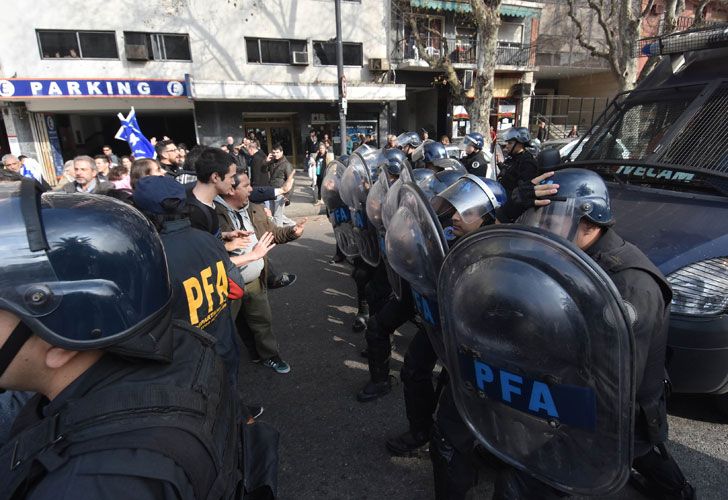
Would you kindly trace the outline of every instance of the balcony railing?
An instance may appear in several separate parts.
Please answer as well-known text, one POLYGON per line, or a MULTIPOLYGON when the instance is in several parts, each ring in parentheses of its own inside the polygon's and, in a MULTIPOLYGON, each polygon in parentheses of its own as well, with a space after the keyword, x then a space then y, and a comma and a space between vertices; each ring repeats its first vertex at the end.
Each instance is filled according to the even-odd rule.
POLYGON ((496 61, 496 65, 518 66, 520 67, 533 66, 531 59, 532 51, 532 47, 518 44, 498 42, 496 61))
MULTIPOLYGON (((435 37, 430 34, 422 34, 421 39, 425 44, 424 51, 428 56, 437 58, 446 57, 454 64, 462 64, 477 65, 476 37, 461 36, 457 37, 435 37)), ((533 53, 532 47, 499 42, 496 57, 496 64, 503 65, 525 67, 534 65, 535 61, 532 57, 533 53)), ((392 59, 399 61, 408 60, 418 61, 426 59, 416 45, 414 36, 404 40, 400 40, 397 45, 397 52, 392 59)))
MULTIPOLYGON (((460 36, 458 37, 446 37, 434 36, 431 34, 421 34, 420 37, 425 46, 424 51, 427 56, 438 58, 445 56, 449 58, 451 62, 455 63, 470 64, 476 64, 476 41, 475 37, 460 36)), ((424 55, 420 51, 416 44, 414 37, 409 37, 398 42, 398 49, 395 59, 400 60, 419 60, 424 59, 424 55)))

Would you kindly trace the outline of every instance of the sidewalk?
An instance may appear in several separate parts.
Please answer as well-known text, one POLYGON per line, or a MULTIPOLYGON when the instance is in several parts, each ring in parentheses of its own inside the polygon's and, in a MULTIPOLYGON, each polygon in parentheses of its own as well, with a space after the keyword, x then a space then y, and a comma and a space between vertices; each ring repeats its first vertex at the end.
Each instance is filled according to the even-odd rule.
POLYGON ((324 204, 316 205, 313 204, 313 191, 310 186, 311 182, 305 171, 296 169, 295 174, 295 181, 293 191, 288 195, 291 202, 289 206, 285 207, 284 213, 289 217, 305 217, 318 215, 326 213, 324 204))

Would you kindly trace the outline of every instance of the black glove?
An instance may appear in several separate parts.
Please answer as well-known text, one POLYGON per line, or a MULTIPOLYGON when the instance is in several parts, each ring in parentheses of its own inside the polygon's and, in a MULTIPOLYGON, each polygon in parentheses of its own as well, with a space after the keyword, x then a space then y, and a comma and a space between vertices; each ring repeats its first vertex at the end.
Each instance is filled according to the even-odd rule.
POLYGON ((498 214, 498 219, 502 222, 514 222, 524 212, 530 208, 534 207, 536 199, 535 192, 535 186, 528 181, 519 181, 517 186, 512 192, 507 202, 501 208, 498 214))

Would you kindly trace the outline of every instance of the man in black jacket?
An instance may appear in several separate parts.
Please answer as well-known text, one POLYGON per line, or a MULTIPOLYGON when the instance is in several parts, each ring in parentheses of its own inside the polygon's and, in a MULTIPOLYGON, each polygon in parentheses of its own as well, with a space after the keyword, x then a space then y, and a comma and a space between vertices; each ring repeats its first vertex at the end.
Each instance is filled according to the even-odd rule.
POLYGON ((466 135, 462 143, 465 148, 466 156, 461 160, 469 173, 481 177, 486 177, 487 171, 488 163, 482 151, 485 146, 484 138, 482 134, 475 132, 466 135))
POLYGON ((510 128, 505 135, 505 139, 507 144, 503 151, 509 156, 501 167, 501 171, 498 180, 506 190, 507 193, 511 193, 518 186, 519 182, 524 182, 528 183, 538 175, 537 161, 530 152, 526 150, 526 146, 531 140, 530 134, 525 127, 510 128))
MULTIPOLYGON (((281 144, 277 143, 272 148, 271 152, 267 157, 266 167, 270 174, 270 185, 275 188, 282 188, 294 178, 294 168, 286 158, 281 144)), ((284 208, 286 201, 285 197, 281 195, 276 198, 272 211, 275 224, 279 226, 290 225, 296 225, 294 221, 284 215, 284 208)))

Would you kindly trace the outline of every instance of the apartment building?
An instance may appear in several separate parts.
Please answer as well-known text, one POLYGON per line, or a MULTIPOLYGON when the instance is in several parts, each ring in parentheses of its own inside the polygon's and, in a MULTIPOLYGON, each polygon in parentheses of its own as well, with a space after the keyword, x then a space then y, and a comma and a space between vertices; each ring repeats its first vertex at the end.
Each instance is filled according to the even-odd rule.
MULTIPOLYGON (((128 150, 125 143, 112 140, 119 126, 117 115, 135 107, 140 126, 147 137, 168 135, 180 143, 220 144, 228 136, 257 135, 266 151, 275 142, 283 143, 287 156, 300 165, 303 157, 302 144, 311 127, 328 132, 338 143, 337 78, 335 50, 335 13, 333 0, 207 2, 200 0, 166 0, 102 2, 97 0, 59 2, 40 0, 30 3, 14 0, 3 4, 6 22, 0 36, 0 105, 3 119, 0 125, 1 151, 33 156, 58 174, 64 160, 79 154, 95 154, 108 142, 119 155, 128 150)), ((406 99, 404 83, 382 83, 381 61, 388 56, 389 1, 385 0, 342 1, 344 58, 350 132, 365 131, 379 137, 389 131, 389 103, 406 99)))

